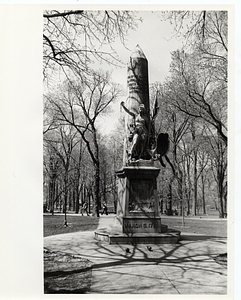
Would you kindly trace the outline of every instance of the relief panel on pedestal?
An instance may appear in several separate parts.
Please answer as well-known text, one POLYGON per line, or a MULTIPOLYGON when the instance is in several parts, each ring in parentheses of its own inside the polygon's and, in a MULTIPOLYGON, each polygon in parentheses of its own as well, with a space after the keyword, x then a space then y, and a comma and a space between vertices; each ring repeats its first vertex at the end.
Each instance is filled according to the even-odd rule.
POLYGON ((153 179, 132 179, 134 178, 130 179, 130 188, 129 199, 128 210, 129 214, 136 213, 153 213, 154 211, 154 183, 153 179))

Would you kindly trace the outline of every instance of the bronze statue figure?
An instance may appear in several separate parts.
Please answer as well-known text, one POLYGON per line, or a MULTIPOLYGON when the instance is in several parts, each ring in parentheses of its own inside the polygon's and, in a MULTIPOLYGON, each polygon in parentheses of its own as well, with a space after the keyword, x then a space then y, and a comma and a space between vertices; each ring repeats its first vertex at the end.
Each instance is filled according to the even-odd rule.
POLYGON ((139 114, 137 114, 137 115, 129 110, 125 107, 124 102, 121 102, 121 104, 124 109, 127 113, 133 117, 133 122, 129 127, 129 141, 132 142, 130 149, 128 152, 128 160, 131 161, 135 161, 139 159, 143 156, 147 141, 148 135, 148 119, 146 115, 146 112, 144 104, 140 104, 139 109, 139 114))

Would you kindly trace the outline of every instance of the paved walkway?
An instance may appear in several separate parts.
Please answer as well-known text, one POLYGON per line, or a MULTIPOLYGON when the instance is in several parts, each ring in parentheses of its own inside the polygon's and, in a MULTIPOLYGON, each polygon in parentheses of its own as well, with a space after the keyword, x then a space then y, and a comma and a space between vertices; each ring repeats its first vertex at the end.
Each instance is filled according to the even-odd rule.
MULTIPOLYGON (((152 247, 152 251, 148 251, 146 244, 130 245, 113 245, 95 240, 93 232, 76 232, 71 233, 46 237, 44 239, 44 246, 50 250, 78 254, 87 259, 93 262, 92 281, 90 293, 93 294, 218 294, 226 294, 227 290, 227 269, 215 262, 213 258, 219 254, 227 252, 226 238, 213 238, 197 235, 193 235, 182 233, 183 240, 178 244, 147 245, 152 247), (130 248, 130 253, 126 253, 126 248, 130 248)), ((113 215, 100 216, 99 228, 105 228, 113 222, 113 215)))

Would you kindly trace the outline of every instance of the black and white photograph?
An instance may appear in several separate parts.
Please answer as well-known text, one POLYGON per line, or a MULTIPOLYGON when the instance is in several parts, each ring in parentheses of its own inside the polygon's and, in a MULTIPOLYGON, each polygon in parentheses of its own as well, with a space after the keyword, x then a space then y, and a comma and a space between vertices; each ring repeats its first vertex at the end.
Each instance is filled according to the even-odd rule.
POLYGON ((227 247, 228 189, 227 164, 228 126, 227 122, 228 106, 228 10, 145 10, 56 10, 43 11, 43 72, 44 80, 43 168, 44 283, 44 292, 58 294, 201 294, 227 295, 227 247))
POLYGON ((42 3, 5 3, 0 1, 1 71, 1 138, 0 157, 2 174, 0 187, 1 203, 1 264, 0 299, 111 299, 123 296, 127 299, 226 299, 240 299, 239 274, 240 256, 239 252, 240 177, 240 157, 241 135, 239 82, 241 53, 237 45, 240 41, 238 4, 225 3, 201 4, 133 3, 85 3, 81 1, 42 3))

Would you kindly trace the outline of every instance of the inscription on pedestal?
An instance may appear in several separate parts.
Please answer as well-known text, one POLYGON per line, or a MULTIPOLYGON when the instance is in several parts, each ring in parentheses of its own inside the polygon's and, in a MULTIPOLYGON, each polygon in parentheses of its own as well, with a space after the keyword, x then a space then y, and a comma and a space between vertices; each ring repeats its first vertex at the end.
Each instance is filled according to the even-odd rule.
POLYGON ((124 218, 123 221, 123 229, 125 233, 150 233, 161 232, 161 219, 157 218, 124 218))
POLYGON ((155 228, 155 224, 149 223, 139 223, 141 224, 135 223, 125 223, 125 228, 155 228))

